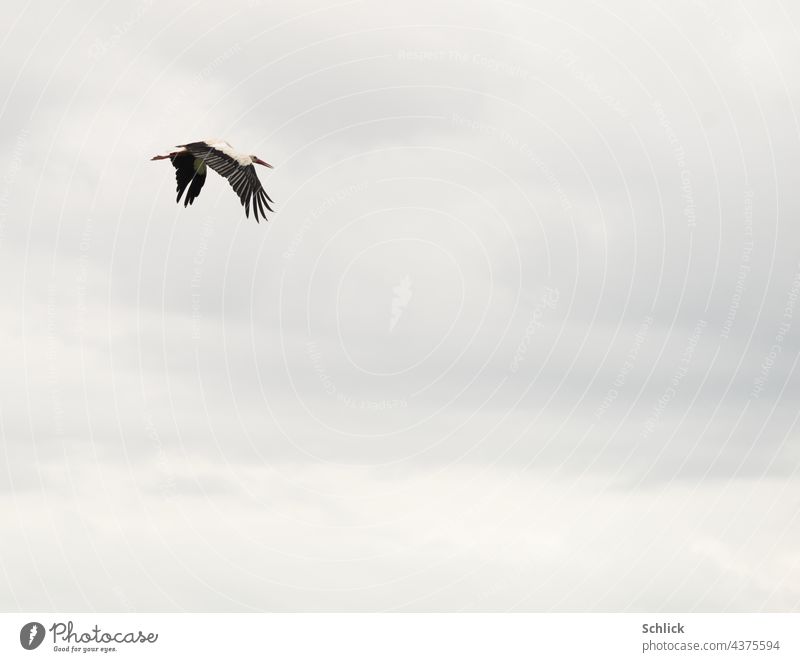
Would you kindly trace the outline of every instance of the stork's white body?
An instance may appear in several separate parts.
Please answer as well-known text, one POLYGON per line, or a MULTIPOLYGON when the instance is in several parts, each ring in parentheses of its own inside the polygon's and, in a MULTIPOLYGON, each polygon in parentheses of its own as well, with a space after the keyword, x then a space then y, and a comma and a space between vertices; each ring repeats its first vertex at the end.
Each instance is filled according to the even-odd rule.
MULTIPOLYGON (((238 151, 231 146, 227 141, 214 138, 203 141, 209 148, 214 149, 237 161, 240 166, 245 167, 253 164, 254 162, 251 156, 238 151)), ((186 147, 184 146, 179 147, 182 151, 186 151, 186 147)))

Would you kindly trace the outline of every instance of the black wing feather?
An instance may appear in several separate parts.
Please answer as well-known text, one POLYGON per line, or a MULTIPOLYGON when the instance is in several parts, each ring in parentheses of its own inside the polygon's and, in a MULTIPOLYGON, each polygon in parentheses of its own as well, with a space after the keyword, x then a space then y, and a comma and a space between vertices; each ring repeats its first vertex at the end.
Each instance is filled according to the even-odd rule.
POLYGON ((195 158, 190 152, 181 152, 169 157, 176 170, 177 193, 176 202, 179 202, 184 192, 188 186, 188 191, 184 200, 184 206, 192 204, 194 200, 199 194, 205 181, 206 176, 205 172, 199 173, 195 170, 194 165, 195 158))
POLYGON ((206 178, 206 172, 196 173, 192 180, 191 184, 189 187, 185 200, 185 205, 191 205, 196 197, 198 196, 202 188, 206 178))
POLYGON ((266 221, 265 207, 269 212, 273 211, 267 201, 273 202, 267 194, 258 178, 254 165, 243 166, 235 159, 203 142, 182 145, 192 157, 202 158, 206 165, 225 177, 238 196, 248 218, 251 204, 254 212, 255 220, 259 222, 259 213, 266 221))

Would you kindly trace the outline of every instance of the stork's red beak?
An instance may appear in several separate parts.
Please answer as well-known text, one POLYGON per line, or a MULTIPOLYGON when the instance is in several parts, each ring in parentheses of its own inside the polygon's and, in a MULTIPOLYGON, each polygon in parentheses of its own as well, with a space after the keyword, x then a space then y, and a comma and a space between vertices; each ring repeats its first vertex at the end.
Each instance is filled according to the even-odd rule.
POLYGON ((269 168, 273 168, 273 166, 257 157, 253 156, 252 158, 253 158, 254 163, 256 163, 269 168))

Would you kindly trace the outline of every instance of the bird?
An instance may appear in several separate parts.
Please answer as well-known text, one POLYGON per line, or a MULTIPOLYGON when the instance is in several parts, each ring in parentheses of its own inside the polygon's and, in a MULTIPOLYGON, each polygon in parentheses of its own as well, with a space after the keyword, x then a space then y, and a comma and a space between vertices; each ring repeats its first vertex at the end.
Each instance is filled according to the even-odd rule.
POLYGON ((210 139, 176 146, 176 151, 152 157, 152 161, 169 159, 176 170, 177 194, 176 202, 179 204, 185 190, 184 207, 191 205, 199 195, 206 178, 207 166, 226 178, 238 196, 248 218, 251 204, 253 209, 256 222, 260 222, 259 215, 266 220, 265 207, 270 213, 274 211, 268 203, 274 203, 264 189, 256 174, 255 163, 272 169, 273 166, 254 155, 248 155, 237 151, 227 142, 217 139, 210 139))

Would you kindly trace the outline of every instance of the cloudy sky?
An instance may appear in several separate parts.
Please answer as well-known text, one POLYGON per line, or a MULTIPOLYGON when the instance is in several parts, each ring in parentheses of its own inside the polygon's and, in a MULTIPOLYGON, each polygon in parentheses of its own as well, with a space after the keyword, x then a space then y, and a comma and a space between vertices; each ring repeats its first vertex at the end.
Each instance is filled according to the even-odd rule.
POLYGON ((36 1, 0 8, 0 147, 0 347, 3 377, 0 387, 0 609, 11 611, 483 610, 784 611, 800 608, 800 226, 800 10, 784 2, 690 0, 675 2, 322 2, 50 3, 36 1), (148 158, 176 144, 217 136, 276 165, 259 173, 277 208, 267 224, 247 219, 227 183, 212 173, 191 209, 176 205, 173 169, 148 158))

